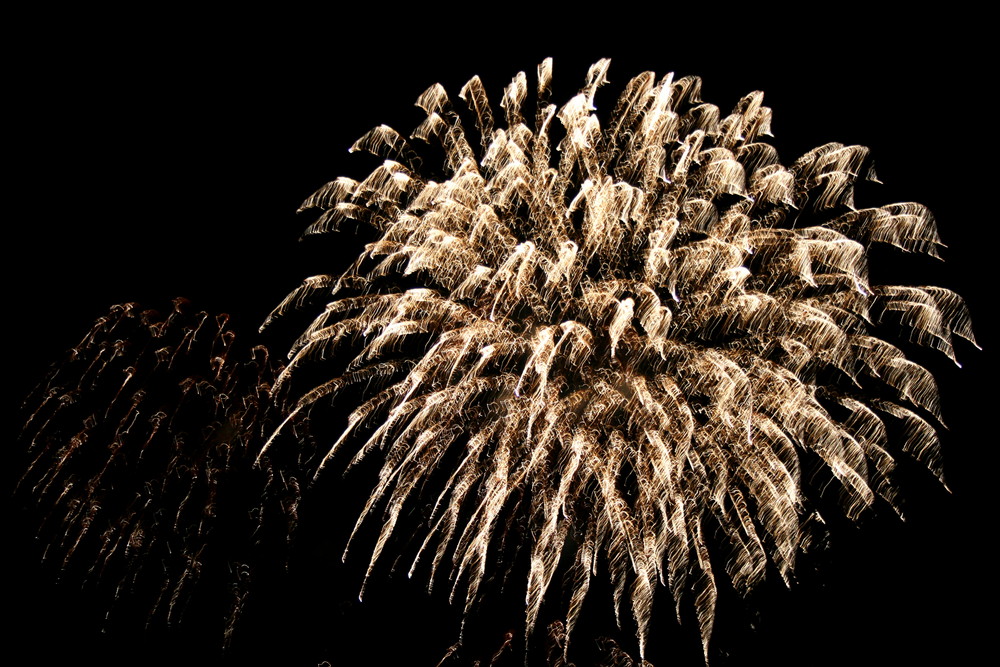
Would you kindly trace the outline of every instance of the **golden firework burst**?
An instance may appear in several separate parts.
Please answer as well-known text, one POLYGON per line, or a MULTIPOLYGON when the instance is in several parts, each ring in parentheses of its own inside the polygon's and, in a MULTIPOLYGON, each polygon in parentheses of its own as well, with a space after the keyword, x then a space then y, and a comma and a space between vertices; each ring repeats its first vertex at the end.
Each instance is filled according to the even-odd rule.
POLYGON ((350 465, 377 456, 382 469, 357 522, 382 521, 370 558, 369 576, 409 507, 430 506, 408 571, 449 583, 468 611, 482 593, 489 568, 512 549, 502 540, 512 521, 523 521, 527 561, 525 631, 531 634, 557 571, 566 572, 566 636, 571 635, 596 572, 608 572, 616 613, 631 613, 644 654, 657 590, 666 588, 678 607, 691 592, 706 656, 721 577, 745 594, 760 583, 771 566, 788 582, 804 538, 803 458, 820 460, 840 486, 839 507, 852 520, 881 497, 898 509, 892 474, 895 454, 906 451, 940 476, 938 396, 932 375, 883 338, 883 322, 954 359, 953 336, 974 340, 963 300, 945 288, 871 285, 868 274, 868 250, 876 243, 934 256, 941 245, 930 212, 913 202, 857 210, 852 197, 856 181, 874 178, 866 147, 826 143, 784 167, 767 137, 771 115, 758 91, 743 97, 728 116, 699 99, 701 80, 643 73, 627 83, 611 114, 600 118, 594 103, 610 64, 605 59, 590 67, 584 88, 560 108, 550 102, 551 60, 538 66, 534 109, 529 108, 529 77, 520 72, 503 92, 498 113, 477 76, 460 89, 461 108, 436 84, 416 101, 427 117, 408 138, 383 125, 353 145, 386 160, 364 179, 337 178, 312 195, 301 208, 320 212, 306 233, 324 235, 353 220, 374 230, 374 238, 343 274, 310 278, 280 305, 273 318, 318 297, 328 302, 297 341, 277 385, 291 409, 286 423, 330 398, 355 404, 322 465, 349 447, 350 465), (338 368, 328 380, 296 382, 321 358, 338 368), (438 150, 440 165, 421 157, 438 150))

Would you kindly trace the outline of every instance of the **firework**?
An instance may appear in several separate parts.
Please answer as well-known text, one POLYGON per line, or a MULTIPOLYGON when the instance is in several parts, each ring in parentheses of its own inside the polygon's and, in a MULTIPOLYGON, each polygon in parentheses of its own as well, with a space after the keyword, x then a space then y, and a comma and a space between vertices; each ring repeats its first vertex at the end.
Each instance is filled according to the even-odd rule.
POLYGON ((289 464, 279 468, 264 459, 256 472, 251 465, 275 422, 269 390, 277 371, 265 347, 243 348, 236 341, 226 315, 212 316, 178 299, 168 316, 130 304, 113 307, 70 352, 26 402, 31 412, 24 431, 30 461, 17 489, 44 510, 38 533, 48 544, 44 557, 104 592, 109 615, 118 605, 145 613, 147 628, 157 624, 178 625, 191 608, 201 623, 218 629, 223 645, 229 645, 254 578, 284 565, 280 550, 261 547, 272 538, 283 541, 295 535, 299 490, 289 464))
POLYGON ((560 571, 566 586, 565 634, 567 646, 596 574, 607 572, 615 613, 633 618, 641 655, 649 642, 653 602, 661 588, 672 597, 679 618, 685 599, 693 604, 706 656, 722 581, 744 594, 760 584, 770 568, 790 582, 797 555, 807 544, 806 523, 821 518, 807 496, 802 469, 818 462, 834 482, 839 510, 853 520, 880 498, 899 510, 892 473, 899 452, 914 457, 941 478, 937 429, 942 420, 933 377, 884 338, 890 329, 954 359, 953 336, 974 340, 963 301, 945 288, 876 285, 868 281, 868 250, 878 243, 935 257, 941 245, 930 212, 911 202, 857 210, 852 199, 856 181, 874 178, 866 148, 826 143, 785 167, 767 142, 771 114, 758 92, 745 96, 728 116, 699 100, 700 80, 643 73, 629 82, 606 117, 595 108, 610 62, 595 63, 581 92, 559 108, 550 102, 551 60, 538 67, 533 105, 526 74, 517 74, 494 108, 478 76, 461 88, 457 105, 438 84, 416 101, 427 117, 408 138, 385 126, 376 127, 353 146, 385 160, 364 179, 339 178, 317 191, 301 208, 320 212, 306 233, 326 234, 350 225, 372 230, 373 239, 343 274, 313 277, 284 301, 271 319, 319 300, 327 303, 297 341, 276 386, 290 424, 331 401, 353 405, 316 475, 342 455, 348 468, 375 458, 379 474, 354 530, 379 521, 366 580, 405 522, 419 536, 403 567, 473 609, 492 573, 518 557, 527 561, 524 632, 530 636, 560 571))
MULTIPOLYGON (((901 511, 893 474, 897 456, 911 456, 941 477, 938 400, 932 376, 886 339, 938 350, 954 360, 953 336, 973 339, 962 299, 942 288, 877 285, 867 273, 870 250, 879 245, 934 257, 941 246, 930 212, 913 202, 858 210, 852 201, 855 183, 874 178, 866 148, 828 143, 785 167, 767 142, 770 114, 758 92, 743 98, 728 117, 699 99, 700 80, 644 73, 608 98, 606 60, 592 66, 582 91, 560 107, 551 103, 551 61, 544 62, 534 82, 519 73, 494 104, 476 77, 454 99, 435 85, 417 99, 427 117, 408 138, 381 125, 353 146, 382 162, 366 179, 335 179, 302 204, 315 217, 308 234, 357 233, 366 237, 364 250, 344 273, 310 278, 277 308, 267 324, 304 315, 314 321, 295 343, 283 373, 265 349, 235 346, 227 321, 179 305, 165 318, 125 305, 102 319, 28 402, 28 460, 19 495, 39 508, 47 560, 108 592, 109 607, 142 597, 147 624, 209 619, 228 643, 246 606, 294 549, 300 507, 336 514, 317 500, 347 468, 358 481, 373 473, 347 550, 368 562, 365 583, 391 565, 457 602, 467 616, 502 590, 524 596, 523 632, 488 638, 490 665, 515 653, 519 638, 531 636, 553 664, 563 664, 585 633, 585 611, 609 598, 620 625, 634 625, 641 655, 665 609, 696 618, 706 658, 718 600, 728 586, 745 595, 770 576, 791 583, 797 558, 833 511, 855 519, 877 502, 901 511), (303 472, 321 493, 301 496, 303 472)), ((601 648, 611 665, 632 660, 610 639, 601 648)), ((467 631, 446 660, 475 650, 467 631)))

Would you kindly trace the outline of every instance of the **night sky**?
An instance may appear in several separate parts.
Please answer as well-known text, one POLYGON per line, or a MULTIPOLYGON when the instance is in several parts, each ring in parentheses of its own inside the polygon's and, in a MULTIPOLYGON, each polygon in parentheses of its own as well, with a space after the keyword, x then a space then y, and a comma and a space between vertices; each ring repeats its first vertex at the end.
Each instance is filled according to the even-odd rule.
MULTIPOLYGON (((303 199, 335 176, 368 173, 346 150, 360 134, 383 122, 407 134, 423 117, 411 103, 431 84, 440 81, 453 96, 473 74, 479 74, 495 101, 517 70, 529 73, 546 56, 554 57, 553 101, 562 104, 577 91, 591 62, 612 58, 604 112, 628 79, 646 69, 703 77, 703 99, 728 112, 743 94, 760 89, 773 112, 773 141, 786 165, 807 150, 829 141, 870 146, 881 185, 868 184, 859 192, 860 206, 914 200, 933 210, 945 245, 944 263, 887 252, 886 283, 943 285, 966 297, 982 352, 963 342, 957 346, 961 370, 942 355, 927 358, 940 386, 948 430, 942 434, 948 493, 918 464, 902 470, 907 522, 883 510, 855 525, 833 522, 829 552, 802 561, 793 590, 770 584, 749 602, 727 597, 718 620, 712 664, 825 665, 970 663, 988 634, 977 607, 994 599, 993 557, 985 549, 995 461, 992 428, 996 334, 990 328, 992 251, 996 246, 992 157, 996 144, 986 95, 984 52, 975 30, 962 31, 962 52, 945 43, 960 29, 951 17, 872 26, 856 15, 841 23, 823 15, 795 30, 737 23, 746 17, 674 20, 633 38, 596 17, 588 28, 557 33, 514 21, 506 44, 497 33, 421 26, 370 15, 300 16, 291 25, 268 17, 137 17, 130 31, 116 32, 99 16, 66 17, 44 30, 18 80, 20 166, 13 195, 20 210, 8 260, 8 353, 15 369, 8 396, 17 401, 111 304, 132 301, 159 307, 182 295, 203 309, 230 313, 240 334, 251 338, 267 313, 308 274, 336 272, 357 253, 350 234, 334 243, 298 243, 305 219, 294 212, 303 199)), ((95 596, 41 561, 21 499, 9 507, 7 611, 15 618, 7 646, 30 651, 35 665, 98 657, 108 664, 351 664, 350 654, 369 664, 435 665, 453 642, 458 610, 401 575, 379 583, 363 604, 354 598, 366 560, 362 552, 342 566, 338 557, 355 516, 334 510, 327 536, 314 539, 285 586, 262 592, 231 652, 221 657, 215 638, 191 629, 143 631, 141 621, 117 618, 106 633, 95 596)), ((701 664, 695 624, 678 628, 666 601, 658 609, 649 659, 656 665, 701 664)), ((20 416, 12 408, 8 433, 16 434, 20 416)))

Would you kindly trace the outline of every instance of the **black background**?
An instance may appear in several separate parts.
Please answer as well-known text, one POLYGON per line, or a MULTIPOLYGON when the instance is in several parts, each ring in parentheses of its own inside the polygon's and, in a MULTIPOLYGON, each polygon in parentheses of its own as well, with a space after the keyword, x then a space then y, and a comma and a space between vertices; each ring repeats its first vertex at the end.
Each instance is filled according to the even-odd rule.
MULTIPOLYGON (((793 590, 770 589, 751 603, 756 611, 721 611, 719 625, 733 630, 712 658, 719 664, 841 664, 971 662, 987 638, 987 613, 996 599, 987 544, 995 483, 993 418, 996 392, 991 382, 996 336, 991 328, 995 239, 995 142, 982 43, 973 17, 938 16, 872 24, 864 14, 837 16, 834 9, 786 28, 773 16, 593 16, 581 26, 535 24, 535 18, 500 13, 463 17, 428 8, 419 21, 373 7, 367 12, 277 17, 261 14, 131 16, 86 14, 33 24, 13 76, 14 216, 8 219, 7 341, 10 433, 16 433, 16 404, 60 352, 75 343, 109 304, 133 301, 159 305, 180 294, 204 308, 230 312, 248 335, 275 304, 307 274, 335 271, 354 252, 347 237, 343 254, 297 243, 304 222, 294 210, 315 188, 341 174, 361 175, 347 149, 359 135, 383 121, 405 133, 422 119, 412 101, 437 80, 453 94, 477 72, 495 100, 513 75, 553 56, 555 101, 564 102, 580 87, 588 64, 610 56, 612 90, 645 69, 704 77, 703 98, 727 111, 746 92, 761 89, 774 113, 774 142, 786 163, 827 140, 868 145, 883 185, 863 189, 860 205, 916 200, 934 210, 946 248, 944 264, 895 254, 884 270, 889 282, 942 285, 958 291, 968 302, 983 352, 960 344, 961 370, 941 356, 930 365, 940 383, 948 426, 943 445, 950 495, 925 471, 906 476, 907 522, 881 515, 835 531, 830 555, 806 563, 793 590)), ((101 634, 102 613, 74 582, 56 582, 58 573, 38 566, 39 551, 15 506, 6 541, 10 651, 27 651, 36 665, 99 658, 110 664, 318 664, 352 664, 355 655, 369 664, 435 664, 451 643, 456 610, 399 576, 358 604, 351 596, 361 562, 340 567, 330 546, 330 566, 298 573, 289 593, 270 596, 252 618, 236 651, 223 658, 205 637, 132 631, 101 634)), ((700 650, 693 625, 678 631, 666 604, 654 615, 653 664, 700 664, 700 650)), ((344 517, 332 522, 330 543, 342 544, 344 517)))

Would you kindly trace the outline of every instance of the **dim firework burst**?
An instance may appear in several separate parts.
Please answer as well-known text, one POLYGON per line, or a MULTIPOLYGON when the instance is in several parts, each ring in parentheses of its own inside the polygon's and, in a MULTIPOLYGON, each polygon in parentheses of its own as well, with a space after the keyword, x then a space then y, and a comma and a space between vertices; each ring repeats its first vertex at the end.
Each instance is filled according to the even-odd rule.
POLYGON ((173 627, 189 616, 222 634, 222 646, 229 646, 253 586, 269 571, 281 572, 286 562, 284 548, 295 533, 299 492, 295 478, 286 474, 295 466, 262 459, 254 470, 253 461, 280 417, 270 397, 270 386, 279 370, 263 345, 250 348, 238 342, 226 315, 212 316, 177 298, 167 315, 128 304, 112 307, 25 401, 31 412, 24 430, 29 463, 17 491, 42 510, 38 536, 48 543, 42 559, 59 563, 65 577, 96 584, 109 609, 135 602, 147 628, 162 623, 173 627))
POLYGON ((759 92, 745 96, 727 117, 699 99, 700 79, 642 74, 627 83, 611 115, 600 121, 594 103, 610 61, 591 66, 584 89, 560 108, 550 103, 551 60, 538 67, 536 103, 528 106, 529 79, 520 72, 503 92, 498 117, 478 76, 461 88, 461 110, 437 84, 417 99, 427 117, 411 135, 426 151, 384 125, 369 132, 353 146, 386 160, 364 179, 338 178, 311 196, 301 208, 320 210, 307 233, 328 233, 353 220, 374 230, 375 238, 342 275, 311 277, 276 310, 272 319, 318 298, 329 302, 295 344, 275 388, 293 423, 331 400, 358 400, 320 469, 349 447, 349 466, 376 457, 381 471, 355 527, 381 520, 366 580, 411 509, 426 507, 408 570, 449 586, 468 612, 483 595, 494 566, 521 553, 527 562, 525 633, 532 633, 557 572, 564 574, 566 636, 572 633, 595 575, 607 572, 615 610, 634 618, 641 655, 647 647, 654 596, 663 587, 673 598, 678 616, 690 591, 706 656, 721 581, 746 594, 772 569, 788 582, 805 540, 804 524, 815 512, 802 493, 805 462, 820 462, 837 482, 839 506, 853 520, 880 497, 899 511, 892 474, 897 452, 907 452, 940 476, 938 391, 930 373, 880 337, 889 327, 954 359, 952 335, 974 340, 964 303, 944 288, 875 285, 868 282, 868 251, 875 243, 935 256, 941 244, 929 211, 911 202, 857 210, 852 200, 855 181, 874 178, 866 147, 825 144, 785 167, 762 137, 769 134, 770 113, 759 92), (332 379, 315 382, 317 368, 336 367, 332 379), (435 151, 444 157, 439 167, 420 155, 435 151))

